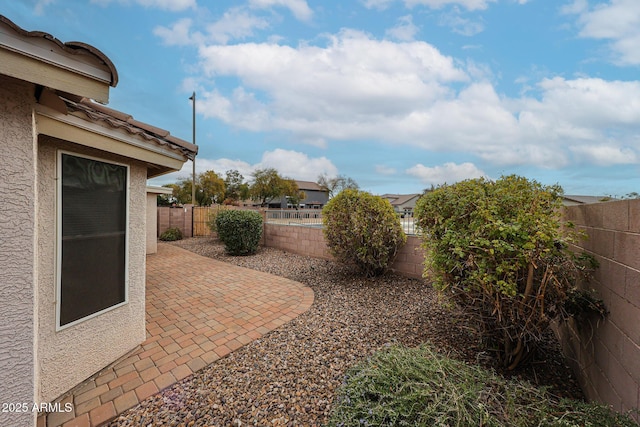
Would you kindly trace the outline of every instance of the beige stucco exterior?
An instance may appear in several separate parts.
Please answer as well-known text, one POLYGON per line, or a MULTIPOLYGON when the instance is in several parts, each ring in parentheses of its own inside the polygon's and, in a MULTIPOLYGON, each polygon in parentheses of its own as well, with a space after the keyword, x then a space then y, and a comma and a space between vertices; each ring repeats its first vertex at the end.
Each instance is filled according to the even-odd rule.
POLYGON ((193 159, 197 152, 197 146, 174 137, 167 131, 133 119, 130 115, 99 105, 90 99, 108 101, 109 87, 117 84, 117 72, 109 59, 94 47, 78 42, 63 43, 46 33, 25 31, 0 14, 0 113, 0 189, 4 197, 0 214, 0 320, 0 403, 4 405, 0 413, 0 426, 36 426, 39 404, 51 402, 140 344, 145 338, 145 269, 147 206, 146 178, 181 169, 186 159, 193 159), (57 164, 60 151, 127 165, 129 180, 128 197, 125 302, 61 327, 57 326, 59 244, 57 164), (57 58, 55 62, 48 61, 52 54, 57 58))
POLYGON ((37 301, 56 301, 56 218, 53 214, 56 210, 56 171, 57 153, 60 149, 65 151, 130 165, 128 244, 128 303, 70 327, 56 331, 56 303, 38 304, 38 339, 37 343, 39 380, 39 390, 38 401, 51 401, 88 377, 135 347, 145 339, 145 256, 146 204, 146 167, 143 163, 50 137, 41 134, 38 143, 38 232, 37 244, 38 274, 37 301))
POLYGON ((157 204, 157 196, 161 194, 172 194, 172 190, 168 188, 152 186, 147 186, 146 191, 147 191, 146 220, 146 254, 152 254, 157 253, 158 221, 157 204))
MULTIPOLYGON (((35 387, 37 373, 35 369, 37 327, 35 323, 35 310, 36 302, 35 287, 37 270, 36 257, 36 243, 37 229, 35 215, 36 193, 36 149, 33 130, 33 85, 0 75, 0 192, 4 196, 0 215, 0 260, 2 300, 0 304, 0 349, 0 403, 35 402, 35 387)), ((17 414, 0 412, 0 425, 32 425, 37 414, 29 413, 17 414)))

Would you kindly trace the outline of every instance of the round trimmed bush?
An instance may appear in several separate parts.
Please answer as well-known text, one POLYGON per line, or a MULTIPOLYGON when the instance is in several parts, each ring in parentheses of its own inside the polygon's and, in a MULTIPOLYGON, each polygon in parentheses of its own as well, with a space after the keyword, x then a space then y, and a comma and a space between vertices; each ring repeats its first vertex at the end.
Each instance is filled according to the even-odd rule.
POLYGON ((360 190, 346 189, 330 200, 322 211, 325 238, 332 254, 341 262, 354 264, 368 277, 380 275, 386 272, 395 258, 399 249, 406 241, 406 236, 403 230, 398 217, 389 201, 382 198, 360 190))
POLYGON ((256 252, 262 235, 263 226, 262 223, 262 217, 258 212, 243 210, 225 210, 218 213, 215 220, 216 228, 219 238, 225 245, 227 253, 234 255, 249 255, 256 252))

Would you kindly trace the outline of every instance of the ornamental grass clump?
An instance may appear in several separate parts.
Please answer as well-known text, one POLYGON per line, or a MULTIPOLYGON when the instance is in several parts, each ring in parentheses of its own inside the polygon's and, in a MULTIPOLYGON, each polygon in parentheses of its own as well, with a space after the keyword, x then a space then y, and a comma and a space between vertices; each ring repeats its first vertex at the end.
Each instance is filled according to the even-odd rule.
POLYGON ((544 333, 553 318, 565 319, 570 315, 564 305, 568 295, 591 274, 597 265, 593 257, 577 255, 568 249, 568 244, 578 238, 570 223, 566 224, 567 232, 562 232, 560 219, 562 189, 558 186, 545 186, 525 178, 512 175, 493 181, 481 178, 463 181, 453 185, 445 185, 423 195, 416 204, 416 223, 424 232, 424 246, 426 250, 425 273, 430 275, 436 288, 447 293, 469 314, 475 318, 487 348, 494 351, 504 366, 513 369, 525 360, 538 343, 544 340, 544 333))
POLYGON ((258 212, 245 210, 224 210, 219 211, 215 219, 215 228, 218 234, 219 239, 224 243, 227 253, 231 255, 248 255, 253 254, 257 251, 262 234, 263 228, 262 216, 258 212))
POLYGON ((414 348, 390 346, 376 353, 347 372, 345 382, 337 391, 328 426, 333 427, 369 426, 456 427, 478 426, 491 427, 575 427, 579 426, 602 427, 631 427, 636 425, 628 416, 617 414, 605 406, 568 399, 559 400, 545 390, 534 386, 525 381, 513 379, 508 380, 489 370, 439 354, 429 344, 414 348))
POLYGON ((406 236, 403 230, 398 217, 389 201, 360 190, 345 189, 327 203, 322 211, 325 238, 330 251, 338 261, 357 266, 362 273, 368 277, 378 276, 386 272, 395 258, 399 249, 406 241, 406 236))

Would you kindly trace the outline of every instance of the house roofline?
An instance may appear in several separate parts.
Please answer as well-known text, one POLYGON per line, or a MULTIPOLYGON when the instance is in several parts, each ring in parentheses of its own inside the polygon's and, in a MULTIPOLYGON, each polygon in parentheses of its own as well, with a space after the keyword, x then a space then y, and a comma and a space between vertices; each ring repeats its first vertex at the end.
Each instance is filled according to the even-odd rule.
POLYGON ((99 80, 105 81, 105 76, 100 76, 95 66, 101 64, 108 73, 108 84, 112 87, 116 87, 119 79, 115 65, 104 53, 94 46, 78 41, 63 42, 51 34, 40 31, 28 31, 19 26, 4 15, 0 15, 0 23, 4 24, 13 30, 20 38, 11 37, 7 32, 0 31, 0 46, 51 64, 99 80), (37 44, 21 44, 19 39, 45 39, 53 48, 57 47, 59 51, 54 50, 44 53, 37 44), (87 56, 92 57, 97 60, 99 64, 88 64, 87 56), (73 65, 64 60, 65 55, 70 60, 75 60, 78 64, 73 65), (80 66, 81 62, 85 67, 80 66))

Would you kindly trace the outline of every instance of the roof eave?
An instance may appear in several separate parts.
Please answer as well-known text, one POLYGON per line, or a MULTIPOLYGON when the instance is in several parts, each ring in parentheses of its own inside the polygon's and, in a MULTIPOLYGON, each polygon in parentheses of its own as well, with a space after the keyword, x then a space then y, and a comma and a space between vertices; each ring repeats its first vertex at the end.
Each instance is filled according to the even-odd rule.
POLYGON ((119 79, 115 66, 107 56, 95 47, 81 42, 70 42, 64 43, 48 33, 24 30, 4 16, 0 15, 0 73, 36 84, 89 98, 107 104, 109 96, 109 87, 115 87, 119 79))

